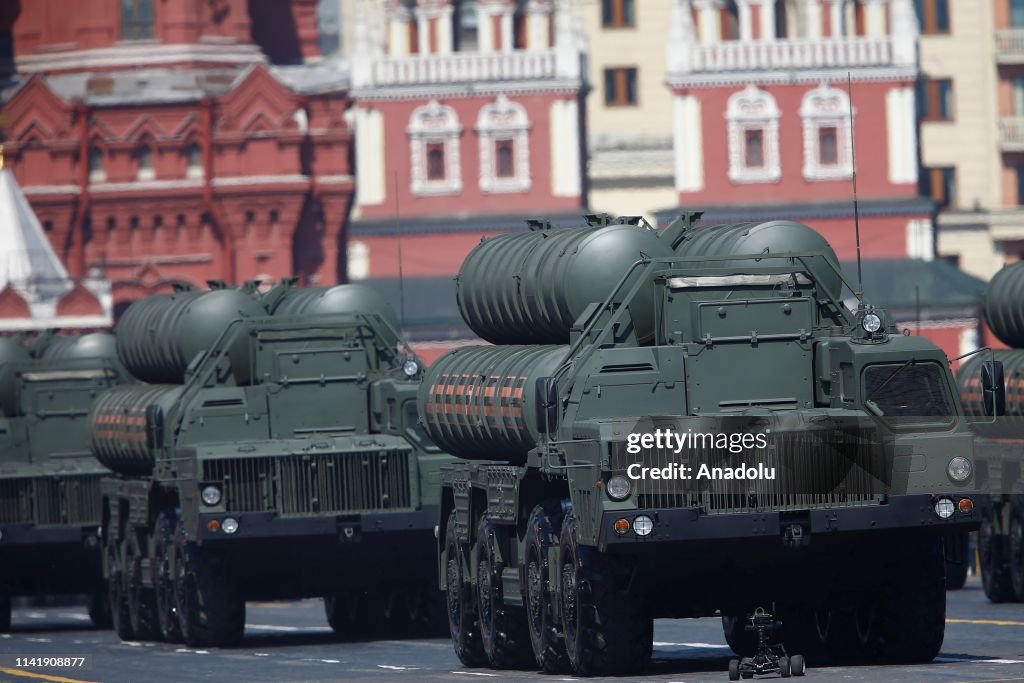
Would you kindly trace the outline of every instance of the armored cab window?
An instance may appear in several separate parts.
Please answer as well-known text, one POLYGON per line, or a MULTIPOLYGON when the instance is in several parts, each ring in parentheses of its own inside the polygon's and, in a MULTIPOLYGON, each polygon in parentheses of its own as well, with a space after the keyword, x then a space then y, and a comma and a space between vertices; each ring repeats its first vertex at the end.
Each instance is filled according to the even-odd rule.
POLYGON ((893 426, 922 425, 949 425, 953 423, 955 412, 941 366, 933 362, 912 362, 908 364, 870 365, 864 372, 864 397, 866 402, 871 401, 881 413, 880 417, 893 426))

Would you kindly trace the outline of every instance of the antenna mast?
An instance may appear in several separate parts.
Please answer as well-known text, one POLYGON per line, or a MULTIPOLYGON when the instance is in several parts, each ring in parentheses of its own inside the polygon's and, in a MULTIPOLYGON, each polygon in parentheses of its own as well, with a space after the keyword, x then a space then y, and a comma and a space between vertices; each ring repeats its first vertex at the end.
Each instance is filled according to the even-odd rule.
POLYGON ((852 180, 855 226, 855 233, 857 264, 858 287, 860 291, 856 293, 859 299, 863 292, 861 245, 859 223, 859 208, 857 186, 856 153, 855 148, 855 129, 853 113, 852 80, 851 72, 848 72, 848 100, 849 110, 848 114, 850 127, 851 147, 852 180))
POLYGON ((400 222, 399 199, 398 189, 399 189, 398 173, 397 170, 394 174, 395 208, 395 225, 397 244, 398 267, 399 279, 400 311, 400 317, 401 331, 404 336, 406 331, 405 318, 404 293, 404 280, 403 263, 400 222))

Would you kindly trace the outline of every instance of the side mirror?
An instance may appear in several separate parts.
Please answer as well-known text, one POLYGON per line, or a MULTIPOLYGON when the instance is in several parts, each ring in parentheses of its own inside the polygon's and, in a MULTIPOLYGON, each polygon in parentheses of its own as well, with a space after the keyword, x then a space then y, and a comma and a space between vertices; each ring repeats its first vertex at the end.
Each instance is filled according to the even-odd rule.
POLYGON ((549 434, 555 431, 558 425, 558 392, 557 381, 551 377, 542 377, 537 379, 535 384, 534 401, 535 418, 538 430, 544 433, 549 434))
POLYGON ((982 362, 982 389, 986 416, 993 417, 1003 416, 1005 412, 1005 387, 1003 362, 994 360, 982 362))

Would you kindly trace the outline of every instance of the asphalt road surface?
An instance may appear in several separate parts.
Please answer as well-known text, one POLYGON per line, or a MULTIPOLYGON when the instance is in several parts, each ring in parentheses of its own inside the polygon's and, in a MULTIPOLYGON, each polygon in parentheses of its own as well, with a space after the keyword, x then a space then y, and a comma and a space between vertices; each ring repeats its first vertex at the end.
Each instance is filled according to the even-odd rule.
MULTIPOLYGON (((459 664, 447 639, 337 642, 324 621, 321 600, 286 603, 249 604, 245 641, 239 648, 199 650, 161 643, 120 643, 113 632, 91 629, 84 608, 15 609, 12 634, 0 634, 0 653, 3 657, 40 655, 89 656, 91 669, 18 672, 5 663, 0 669, 0 681, 22 683, 34 680, 57 683, 200 682, 290 683, 337 681, 461 681, 494 679, 563 681, 575 679, 531 672, 466 669, 459 664)), ((943 682, 1024 681, 1024 604, 991 605, 985 598, 975 577, 962 591, 950 592, 945 643, 940 657, 930 665, 894 667, 867 666, 857 667, 822 666, 809 668, 806 680, 911 682, 924 681, 943 682)), ((728 681, 726 671, 730 656, 717 619, 662 620, 656 621, 654 657, 648 672, 629 680, 660 681, 728 681)))

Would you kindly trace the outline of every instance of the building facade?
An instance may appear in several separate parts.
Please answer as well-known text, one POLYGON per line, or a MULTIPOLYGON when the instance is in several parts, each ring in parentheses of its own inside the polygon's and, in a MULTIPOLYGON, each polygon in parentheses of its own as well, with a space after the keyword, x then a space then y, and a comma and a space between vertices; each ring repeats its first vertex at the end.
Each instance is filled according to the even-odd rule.
POLYGON ((336 283, 341 275, 342 235, 353 192, 347 73, 336 63, 304 64, 318 55, 315 0, 266 1, 224 0, 198 4, 185 1, 55 0, 43 3, 20 3, 20 11, 2 15, 13 41, 13 82, 4 92, 6 162, 19 181, 55 249, 73 278, 100 269, 112 282, 115 308, 178 283, 200 286, 207 280, 271 280, 297 273, 308 283, 336 283))

